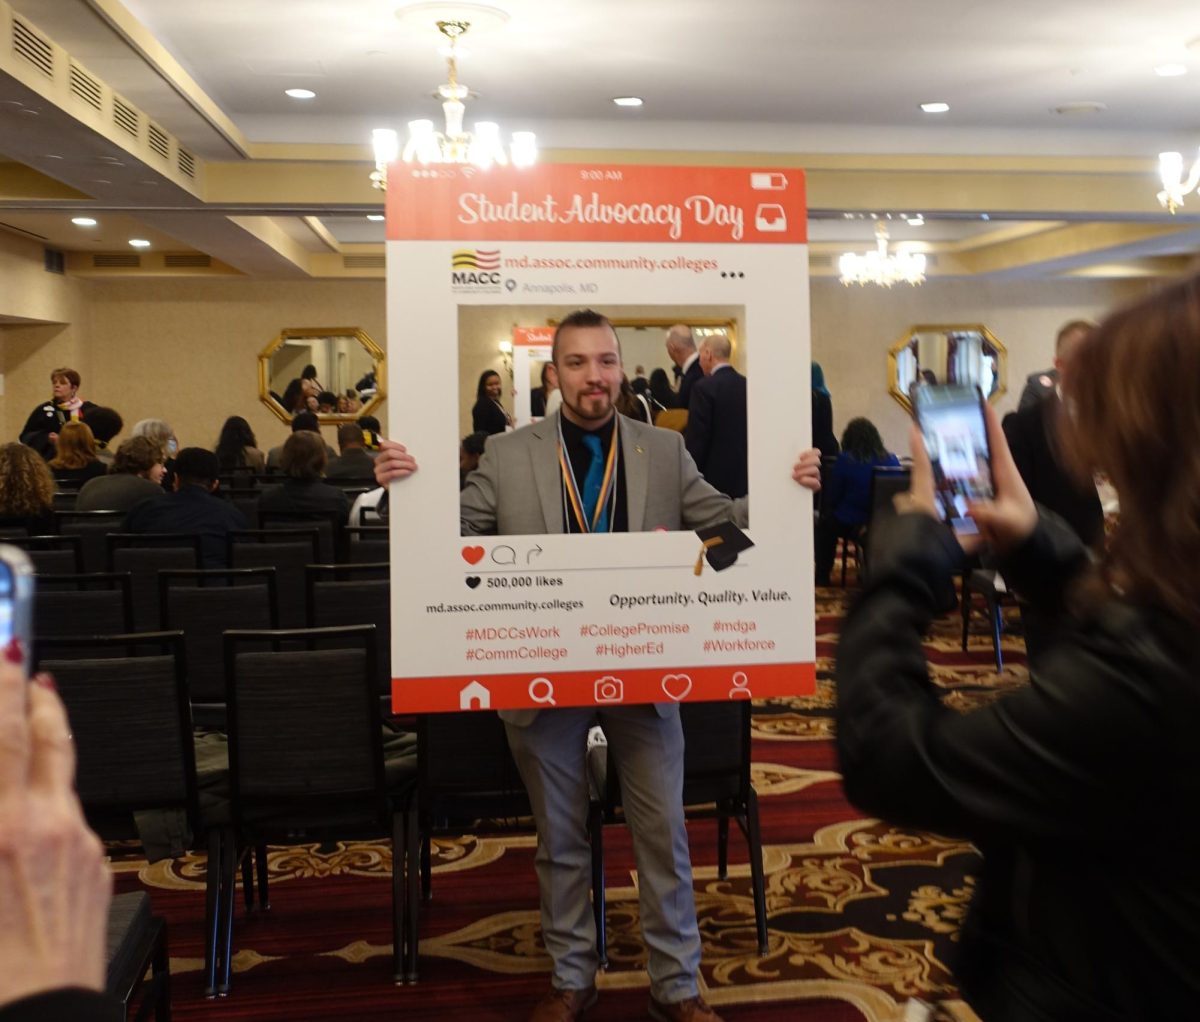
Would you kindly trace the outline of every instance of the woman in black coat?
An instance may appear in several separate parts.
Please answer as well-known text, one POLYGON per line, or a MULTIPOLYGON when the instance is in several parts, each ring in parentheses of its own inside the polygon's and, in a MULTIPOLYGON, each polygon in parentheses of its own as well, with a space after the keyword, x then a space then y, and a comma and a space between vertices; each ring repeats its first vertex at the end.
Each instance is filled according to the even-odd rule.
POLYGON ((1200 571, 1200 414, 1200 278, 1191 278, 1110 317, 1075 352, 1063 371, 1063 397, 1073 416, 1062 447, 1083 477, 1103 470, 1121 495, 1121 520, 1098 566, 1065 522, 1034 504, 1014 463, 995 411, 985 406, 996 498, 969 511, 1011 589, 1053 621, 1054 642, 1023 685, 968 713, 944 706, 931 679, 921 640, 960 568, 962 549, 937 516, 932 471, 921 437, 913 430, 913 487, 872 533, 870 578, 840 634, 837 669, 837 741, 846 794, 862 810, 899 824, 967 838, 981 849, 985 864, 963 930, 956 979, 972 1008, 987 1022, 1130 1022, 1195 1017, 1200 990, 1194 952, 1200 942, 1200 833, 1200 762, 1195 751, 1195 722, 1200 719, 1200 571), (1155 858, 1152 849, 1169 849, 1177 870, 1155 858))
POLYGON ((477 387, 477 399, 472 410, 473 432, 481 432, 491 435, 505 432, 514 422, 505 410, 500 402, 502 391, 502 382, 498 373, 492 370, 486 370, 481 374, 477 387))

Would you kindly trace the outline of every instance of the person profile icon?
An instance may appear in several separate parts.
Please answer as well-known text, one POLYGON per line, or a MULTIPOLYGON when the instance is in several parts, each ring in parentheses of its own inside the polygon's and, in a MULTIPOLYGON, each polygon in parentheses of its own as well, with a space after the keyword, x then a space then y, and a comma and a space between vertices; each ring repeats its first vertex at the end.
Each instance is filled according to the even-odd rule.
POLYGON ((749 679, 747 674, 742 671, 737 671, 732 676, 733 687, 728 694, 728 699, 752 699, 752 694, 749 688, 749 679))

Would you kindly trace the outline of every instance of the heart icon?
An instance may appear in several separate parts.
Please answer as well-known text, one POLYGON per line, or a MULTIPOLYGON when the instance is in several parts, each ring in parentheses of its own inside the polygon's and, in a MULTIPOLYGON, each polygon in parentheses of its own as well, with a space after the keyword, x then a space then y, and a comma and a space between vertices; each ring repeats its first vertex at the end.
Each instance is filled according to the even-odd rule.
POLYGON ((661 686, 665 694, 674 701, 679 702, 685 699, 692 689, 692 679, 687 674, 669 674, 662 677, 661 686))
POLYGON ((485 549, 481 546, 468 546, 463 548, 461 552, 462 556, 466 562, 473 565, 478 563, 485 556, 485 549))
POLYGON ((468 576, 466 579, 466 584, 470 589, 474 589, 478 587, 481 581, 480 576, 468 576))

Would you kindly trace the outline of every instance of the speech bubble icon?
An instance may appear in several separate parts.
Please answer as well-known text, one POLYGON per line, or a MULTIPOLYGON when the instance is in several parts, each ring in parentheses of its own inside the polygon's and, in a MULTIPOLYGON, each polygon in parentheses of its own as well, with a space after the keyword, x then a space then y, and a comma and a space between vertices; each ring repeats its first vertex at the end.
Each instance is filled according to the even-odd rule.
POLYGON ((514 565, 516 562, 516 551, 512 546, 506 545, 501 545, 493 548, 491 555, 492 561, 498 565, 514 565))
POLYGON ((517 282, 514 279, 510 278, 505 280, 505 288, 510 292, 514 291, 517 286, 517 282))

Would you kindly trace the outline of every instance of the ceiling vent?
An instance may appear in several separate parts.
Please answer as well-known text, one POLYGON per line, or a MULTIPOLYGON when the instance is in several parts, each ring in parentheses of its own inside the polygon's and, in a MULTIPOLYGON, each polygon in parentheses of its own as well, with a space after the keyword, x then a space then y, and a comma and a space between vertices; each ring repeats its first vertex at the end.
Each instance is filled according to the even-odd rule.
POLYGON ((181 173, 190 178, 195 178, 195 157, 189 152, 181 148, 178 151, 178 158, 177 165, 181 173))
POLYGON ((85 71, 77 63, 71 62, 69 68, 69 85, 71 93, 93 108, 98 111, 102 109, 102 87, 100 82, 85 71))
POLYGON ((343 265, 345 269, 385 269, 385 255, 343 255, 343 265))
POLYGON ((114 95, 113 100, 113 121, 116 126, 136 138, 139 133, 140 118, 137 110, 114 95))
POLYGON ((164 253, 164 267, 172 269, 191 269, 210 268, 212 264, 211 256, 201 253, 164 253))
POLYGON ((148 134, 147 141, 150 149, 164 159, 169 161, 170 155, 170 136, 164 131, 151 122, 148 126, 148 134))
POLYGON ((65 273, 65 261, 64 252, 48 247, 44 249, 44 268, 46 272, 56 273, 61 275, 65 273))
POLYGON ((135 253, 97 253, 92 256, 92 262, 93 268, 104 269, 135 269, 141 267, 141 257, 135 253))
POLYGON ((54 64, 52 46, 48 39, 41 36, 28 24, 14 15, 12 19, 13 33, 12 40, 14 52, 28 61, 49 78, 53 78, 54 64))

